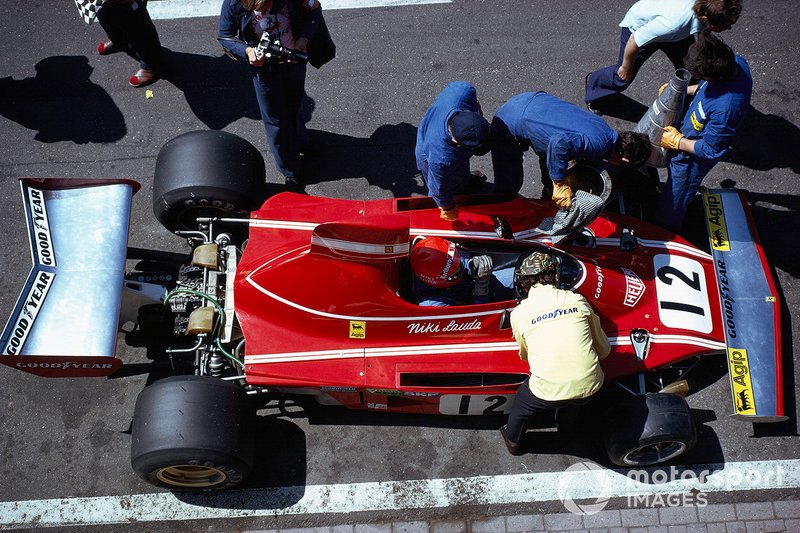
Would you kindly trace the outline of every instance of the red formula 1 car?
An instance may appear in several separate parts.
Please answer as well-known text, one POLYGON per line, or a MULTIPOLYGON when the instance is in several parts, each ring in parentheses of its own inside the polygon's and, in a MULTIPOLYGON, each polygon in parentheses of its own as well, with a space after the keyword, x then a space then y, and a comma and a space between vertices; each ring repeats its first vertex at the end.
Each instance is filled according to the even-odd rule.
POLYGON ((684 399, 668 391, 681 390, 679 373, 650 394, 643 376, 700 355, 727 353, 735 417, 753 421, 785 420, 782 399, 779 302, 743 196, 731 190, 704 193, 712 250, 711 256, 669 232, 634 218, 608 212, 557 244, 536 228, 556 210, 550 202, 492 195, 462 197, 457 221, 441 221, 436 205, 427 197, 358 201, 280 193, 255 206, 264 178, 263 160, 256 149, 238 137, 220 132, 193 132, 173 139, 160 151, 154 182, 154 213, 166 228, 186 238, 192 250, 186 258, 126 248, 131 196, 139 185, 125 180, 21 180, 35 265, 0 340, 0 363, 43 376, 92 376, 113 374, 123 363, 113 353, 119 327, 132 321, 140 334, 167 329, 173 341, 166 352, 178 374, 145 387, 137 400, 132 433, 132 466, 147 481, 178 490, 220 489, 235 485, 252 468, 253 452, 247 428, 252 411, 244 399, 247 393, 312 395, 321 403, 383 412, 458 415, 508 413, 517 387, 528 377, 527 364, 521 361, 508 323, 515 299, 446 307, 423 307, 413 304, 408 254, 417 236, 443 236, 476 253, 491 255, 495 265, 512 265, 535 250, 549 249, 558 259, 560 286, 582 293, 595 307, 613 348, 602 366, 608 383, 633 377, 629 400, 614 410, 605 440, 610 459, 620 465, 649 465, 676 458, 695 443, 695 427, 684 399), (133 256, 140 260, 132 269, 126 267, 133 256))

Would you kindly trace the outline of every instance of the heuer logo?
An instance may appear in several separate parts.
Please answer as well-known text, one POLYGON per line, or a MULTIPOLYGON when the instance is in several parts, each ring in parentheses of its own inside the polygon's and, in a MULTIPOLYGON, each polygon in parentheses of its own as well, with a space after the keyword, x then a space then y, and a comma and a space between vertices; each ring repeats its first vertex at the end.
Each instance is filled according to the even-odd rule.
POLYGON ((626 283, 626 292, 623 304, 626 306, 632 307, 636 305, 645 291, 645 285, 636 273, 626 268, 622 267, 621 269, 625 277, 626 283))

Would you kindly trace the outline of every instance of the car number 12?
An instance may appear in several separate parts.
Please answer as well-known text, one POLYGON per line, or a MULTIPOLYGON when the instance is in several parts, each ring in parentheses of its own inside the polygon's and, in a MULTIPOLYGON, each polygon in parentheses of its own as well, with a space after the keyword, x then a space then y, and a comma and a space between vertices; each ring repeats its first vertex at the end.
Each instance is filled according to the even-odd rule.
POLYGON ((452 415, 477 415, 506 414, 510 413, 514 395, 444 395, 440 397, 440 413, 452 415))
POLYGON ((666 255, 662 254, 654 257, 655 280, 659 315, 661 322, 668 327, 686 329, 708 334, 712 329, 712 323, 705 275, 702 265, 695 260, 680 256, 666 255))

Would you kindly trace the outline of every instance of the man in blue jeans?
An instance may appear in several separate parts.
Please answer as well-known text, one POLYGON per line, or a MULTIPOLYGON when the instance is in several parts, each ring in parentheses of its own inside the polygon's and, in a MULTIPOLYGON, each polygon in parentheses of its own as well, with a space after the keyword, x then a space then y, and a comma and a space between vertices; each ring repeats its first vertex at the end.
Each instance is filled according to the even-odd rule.
POLYGON ((752 89, 752 79, 747 62, 718 38, 710 34, 701 34, 686 56, 687 67, 693 76, 701 80, 698 85, 690 86, 687 92, 694 97, 687 111, 679 130, 671 126, 665 129, 662 139, 662 147, 678 151, 669 162, 667 184, 662 189, 656 214, 656 223, 677 232, 681 227, 687 208, 699 189, 703 179, 728 151, 736 130, 749 108, 752 89))
POLYGON ((306 64, 284 58, 259 56, 257 45, 263 34, 267 33, 271 41, 279 40, 284 48, 307 52, 308 44, 320 26, 322 15, 320 4, 315 0, 288 0, 284 2, 273 2, 269 0, 223 0, 220 15, 218 40, 229 56, 250 65, 253 83, 269 146, 279 172, 284 176, 287 189, 300 190, 303 186, 301 174, 301 146, 307 135, 300 111, 302 100, 305 94, 306 64))

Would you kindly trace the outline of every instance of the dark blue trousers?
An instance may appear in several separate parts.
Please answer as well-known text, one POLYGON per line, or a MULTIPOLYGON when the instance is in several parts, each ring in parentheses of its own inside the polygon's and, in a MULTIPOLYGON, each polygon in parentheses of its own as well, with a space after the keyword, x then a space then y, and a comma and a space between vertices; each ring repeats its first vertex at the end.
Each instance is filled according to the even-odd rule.
POLYGON ((689 48, 694 42, 694 35, 677 42, 652 42, 640 48, 636 55, 630 80, 625 82, 617 74, 618 70, 621 65, 625 47, 631 35, 629 28, 621 28, 619 54, 617 64, 593 71, 588 77, 586 89, 585 102, 590 103, 605 97, 622 92, 632 83, 641 67, 656 51, 660 50, 665 53, 676 69, 684 67, 684 58, 689 48))
POLYGON ((267 140, 278 170, 285 178, 298 178, 300 167, 300 149, 307 137, 305 123, 300 114, 300 110, 304 94, 304 86, 306 74, 306 65, 302 63, 285 63, 266 65, 258 70, 253 79, 254 87, 266 133, 267 140))
POLYGON ((140 63, 140 68, 158 70, 160 64, 161 46, 158 34, 146 8, 146 2, 138 1, 131 4, 116 4, 108 3, 104 4, 97 14, 97 19, 111 41, 140 63))
POLYGON ((507 423, 507 435, 510 440, 519 444, 525 433, 528 421, 537 413, 545 411, 556 411, 556 421, 560 426, 567 418, 574 419, 579 407, 589 402, 592 397, 570 400, 549 401, 538 398, 532 392, 529 385, 529 380, 526 380, 518 389, 507 423))
POLYGON ((688 207, 699 190, 704 177, 711 171, 718 161, 714 160, 703 160, 691 154, 682 152, 677 154, 669 162, 667 182, 662 188, 656 213, 656 223, 665 228, 675 232, 680 231, 688 207))

